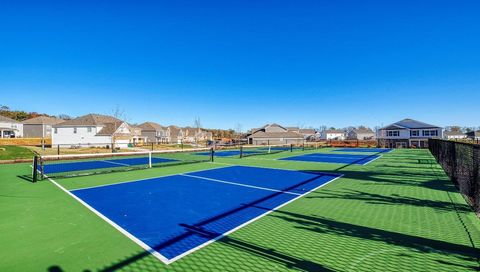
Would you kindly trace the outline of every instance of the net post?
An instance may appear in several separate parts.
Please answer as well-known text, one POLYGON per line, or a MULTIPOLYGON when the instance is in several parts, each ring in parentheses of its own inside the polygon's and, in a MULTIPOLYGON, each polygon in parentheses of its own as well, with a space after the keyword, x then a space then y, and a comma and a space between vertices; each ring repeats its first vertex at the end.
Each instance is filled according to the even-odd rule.
POLYGON ((32 182, 37 182, 38 178, 38 174, 37 170, 38 166, 38 157, 36 154, 33 159, 33 167, 32 178, 32 182))
POLYGON ((243 156, 243 147, 244 146, 240 145, 240 154, 239 155, 241 159, 243 156))
POLYGON ((293 152, 293 144, 290 144, 290 152, 293 152))
POLYGON ((213 146, 210 150, 210 158, 211 156, 210 161, 213 162, 214 160, 214 151, 215 153, 213 146))
POLYGON ((60 155, 60 145, 57 145, 57 155, 60 155))
POLYGON ((148 168, 152 168, 152 152, 148 152, 148 168))

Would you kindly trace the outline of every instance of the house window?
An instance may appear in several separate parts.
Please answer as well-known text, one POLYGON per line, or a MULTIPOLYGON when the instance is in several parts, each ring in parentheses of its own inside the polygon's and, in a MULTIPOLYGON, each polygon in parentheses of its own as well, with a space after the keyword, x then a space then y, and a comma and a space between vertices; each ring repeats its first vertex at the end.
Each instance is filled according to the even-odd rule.
POLYGON ((399 135, 399 131, 387 131, 387 136, 390 137, 398 137, 399 135))
POLYGON ((410 136, 419 136, 419 130, 411 130, 410 132, 410 136))
POLYGON ((77 128, 75 126, 73 133, 76 134, 77 132, 77 128))
POLYGON ((423 132, 423 136, 438 136, 438 131, 436 130, 424 130, 423 132))
POLYGON ((87 132, 92 132, 92 127, 88 127, 87 130, 87 132))

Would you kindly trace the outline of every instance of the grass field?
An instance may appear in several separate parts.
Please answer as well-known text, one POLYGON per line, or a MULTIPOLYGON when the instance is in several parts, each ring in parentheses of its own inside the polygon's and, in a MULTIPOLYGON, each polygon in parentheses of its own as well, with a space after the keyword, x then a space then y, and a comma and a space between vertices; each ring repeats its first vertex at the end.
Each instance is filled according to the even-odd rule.
POLYGON ((33 155, 33 152, 29 149, 24 147, 18 146, 0 146, 0 160, 5 160, 26 159, 31 159, 33 155))
MULTIPOLYGON (((0 271, 260 271, 282 271, 292 269, 302 271, 470 271, 479 269, 480 221, 472 211, 427 150, 396 150, 365 166, 340 164, 273 160, 292 155, 288 152, 239 159, 226 157, 216 158, 215 163, 202 163, 55 180, 64 187, 73 189, 227 166, 233 164, 296 170, 312 170, 343 174, 343 177, 309 194, 209 245, 169 265, 162 263, 47 180, 32 184, 28 180, 31 169, 29 164, 0 165, 0 232, 0 271)), ((298 151, 294 154, 312 153, 320 151, 298 151)), ((333 152, 330 148, 320 152, 333 152)))

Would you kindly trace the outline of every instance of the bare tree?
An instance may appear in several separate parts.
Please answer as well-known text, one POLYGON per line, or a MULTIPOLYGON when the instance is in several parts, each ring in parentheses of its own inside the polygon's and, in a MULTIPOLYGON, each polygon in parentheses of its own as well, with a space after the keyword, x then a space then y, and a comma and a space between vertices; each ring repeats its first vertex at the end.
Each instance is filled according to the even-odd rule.
POLYGON ((240 123, 236 123, 234 129, 235 140, 238 142, 239 141, 242 134, 242 130, 243 128, 241 124, 240 123))

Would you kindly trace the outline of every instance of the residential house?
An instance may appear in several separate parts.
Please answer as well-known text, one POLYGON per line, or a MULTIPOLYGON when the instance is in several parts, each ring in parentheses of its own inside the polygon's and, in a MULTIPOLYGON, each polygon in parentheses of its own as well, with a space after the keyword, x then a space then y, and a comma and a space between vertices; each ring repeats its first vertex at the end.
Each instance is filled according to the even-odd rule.
POLYGON ((3 116, 0 115, 0 138, 13 138, 22 137, 23 135, 23 124, 17 121, 7 117, 3 116))
POLYGON ((471 131, 466 133, 468 139, 470 139, 476 141, 480 141, 480 130, 476 131, 471 131))
POLYGON ((57 124, 53 126, 52 141, 52 145, 88 146, 100 146, 104 147, 113 145, 116 147, 127 147, 132 142, 133 130, 130 125, 123 121, 111 116, 95 114, 89 114, 57 124))
POLYGON ((23 126, 23 137, 32 138, 50 138, 52 131, 52 126, 64 122, 64 120, 58 118, 45 116, 39 116, 34 118, 28 119, 22 122, 23 126))
POLYGON ((147 141, 149 142, 158 143, 169 143, 171 142, 170 135, 170 131, 169 127, 165 127, 160 125, 160 124, 153 122, 145 122, 137 126, 142 129, 142 136, 143 136, 147 137, 147 141))
POLYGON ((142 134, 142 128, 138 126, 132 125, 130 125, 130 126, 132 130, 132 136, 131 141, 133 145, 141 145, 147 143, 148 137, 143 135, 142 134))
POLYGON ((330 130, 325 130, 321 132, 320 137, 320 139, 325 140, 345 140, 345 133, 343 130, 329 129, 330 130))
POLYGON ((178 127, 179 126, 170 125, 169 127, 168 125, 170 143, 179 144, 183 142, 185 135, 185 134, 182 128, 178 127))
POLYGON ((467 135, 464 133, 460 131, 444 131, 443 134, 444 139, 451 140, 456 140, 463 139, 467 138, 467 135))
POLYGON ((260 128, 252 129, 247 137, 248 143, 256 145, 275 144, 299 144, 303 143, 304 139, 303 135, 297 132, 290 131, 286 128, 277 124, 273 123, 274 124, 268 124, 260 128))
POLYGON ((358 129, 354 129, 350 130, 347 134, 347 139, 350 140, 371 140, 375 139, 375 132, 368 128, 360 128, 358 129))
POLYGON ((316 132, 316 130, 314 129, 299 129, 298 133, 300 133, 306 141, 307 140, 315 138, 316 132))
POLYGON ((202 141, 212 140, 213 136, 214 135, 210 132, 205 131, 200 128, 199 128, 186 127, 182 129, 184 133, 184 137, 183 141, 186 142, 190 142, 190 143, 202 141))
POLYGON ((392 148, 411 147, 424 148, 428 147, 428 139, 435 138, 442 138, 442 128, 437 126, 411 119, 404 119, 402 120, 384 127, 378 130, 377 139, 380 146, 392 148))

